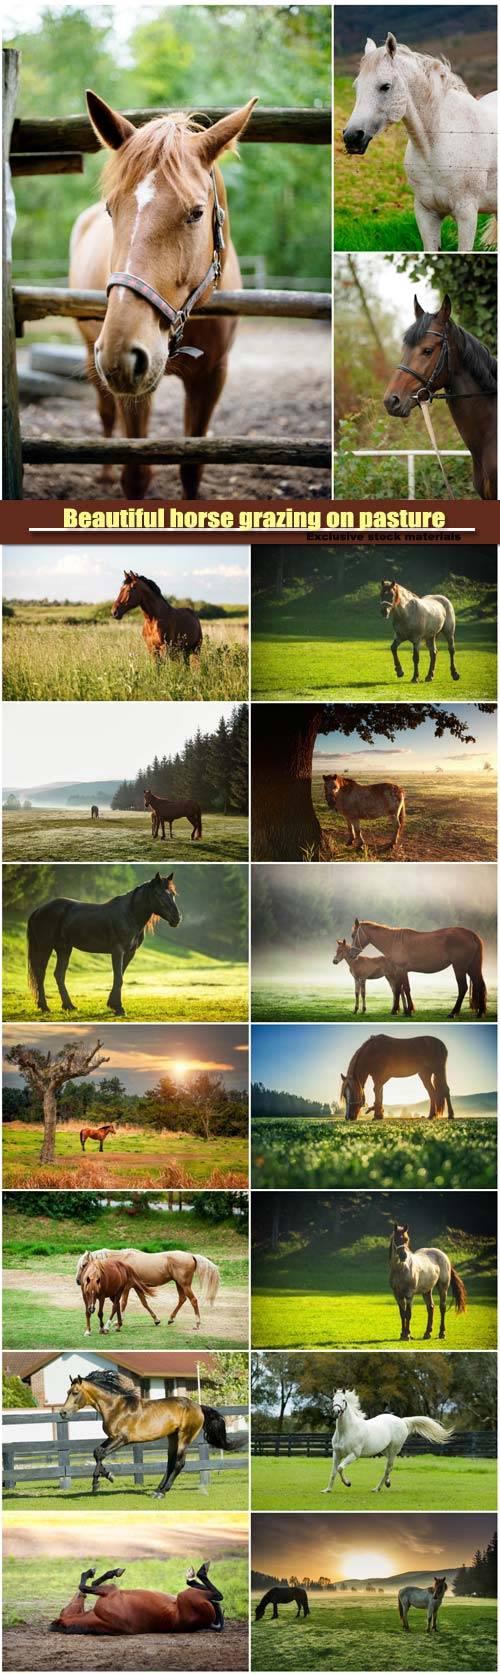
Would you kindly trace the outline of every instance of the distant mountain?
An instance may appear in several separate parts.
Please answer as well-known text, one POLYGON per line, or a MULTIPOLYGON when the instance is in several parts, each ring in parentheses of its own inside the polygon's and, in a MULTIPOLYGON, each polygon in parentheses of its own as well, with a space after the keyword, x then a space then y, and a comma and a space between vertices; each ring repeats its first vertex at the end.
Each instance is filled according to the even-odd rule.
POLYGON ((21 788, 9 785, 3 787, 3 798, 11 794, 16 796, 20 801, 29 800, 33 806, 55 808, 95 801, 110 804, 113 796, 122 781, 114 780, 56 782, 47 784, 21 788))
MULTIPOLYGON (((375 1576, 364 1579, 351 1579, 342 1583, 332 1581, 332 1587, 338 1589, 340 1585, 354 1591, 366 1591, 367 1586, 373 1586, 392 1593, 404 1585, 427 1585, 434 1580, 435 1569, 405 1572, 389 1576, 375 1576)), ((288 1584, 286 1579, 251 1570, 251 1587, 253 1591, 264 1591, 274 1586, 288 1584)), ((448 1567, 442 1564, 438 1568, 438 1574, 445 1574, 450 1587, 453 1583, 459 1566, 448 1567)), ((312 1582, 309 1591, 313 1592, 319 1589, 312 1582)))
MULTIPOLYGON (((454 1094, 452 1088, 452 1103, 456 1114, 470 1115, 475 1111, 490 1111, 496 1115, 497 1101, 497 1092, 480 1093, 462 1096, 454 1094)), ((428 1111, 429 1105, 428 1099, 415 1103, 408 1101, 396 1101, 392 1104, 387 1104, 386 1109, 390 1110, 404 1108, 410 1108, 412 1113, 425 1115, 428 1111)))

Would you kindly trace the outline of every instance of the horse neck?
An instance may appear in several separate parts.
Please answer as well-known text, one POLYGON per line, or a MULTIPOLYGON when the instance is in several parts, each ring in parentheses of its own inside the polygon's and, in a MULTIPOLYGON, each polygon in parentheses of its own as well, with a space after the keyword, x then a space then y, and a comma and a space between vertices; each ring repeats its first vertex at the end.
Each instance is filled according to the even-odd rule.
POLYGON ((103 1419, 107 1414, 112 1397, 96 1387, 91 1383, 83 1379, 83 1385, 87 1399, 87 1403, 97 1409, 103 1419))
POLYGON ((404 77, 407 90, 407 104, 402 120, 410 140, 426 161, 430 160, 434 141, 436 110, 436 98, 430 95, 429 83, 422 66, 418 54, 413 54, 405 60, 404 77))
POLYGON ((409 603, 417 597, 414 593, 398 584, 398 598, 395 602, 393 608, 396 612, 399 610, 404 610, 409 603))
POLYGON ((480 422, 482 416, 478 408, 478 402, 483 398, 485 406, 485 422, 496 428, 496 395, 485 391, 476 377, 461 361, 459 338, 452 321, 449 337, 450 349, 450 368, 447 386, 453 398, 449 404, 449 410, 459 433, 471 451, 477 450, 481 427, 480 422), (465 398, 462 405, 461 397, 465 398), (478 398, 471 401, 470 397, 478 398))
POLYGON ((158 595, 149 587, 147 583, 140 582, 140 594, 139 601, 140 607, 145 615, 150 620, 155 620, 159 618, 163 620, 173 616, 173 610, 169 603, 162 595, 158 595))
POLYGON ((365 921, 363 927, 364 932, 366 935, 365 947, 371 943, 378 948, 380 952, 387 956, 390 951, 390 943, 393 933, 390 927, 382 925, 369 921, 365 921))
POLYGON ((133 918, 138 928, 143 929, 152 915, 154 908, 149 898, 150 884, 146 883, 135 888, 131 893, 131 909, 133 918))
POLYGON ((347 1080, 351 1077, 356 1079, 362 1090, 364 1090, 365 1082, 368 1072, 365 1068, 364 1060, 369 1042, 364 1042, 356 1051, 353 1055, 348 1066, 347 1073, 347 1080))

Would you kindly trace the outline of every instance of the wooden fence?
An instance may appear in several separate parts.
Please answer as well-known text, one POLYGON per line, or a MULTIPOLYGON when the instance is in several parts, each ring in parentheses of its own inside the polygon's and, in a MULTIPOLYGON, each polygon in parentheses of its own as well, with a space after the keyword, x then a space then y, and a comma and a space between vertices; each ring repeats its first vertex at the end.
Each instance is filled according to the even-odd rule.
MULTIPOLYGON (((99 1416, 88 1411, 74 1414, 69 1421, 62 1419, 59 1413, 25 1410, 3 1413, 4 1433, 13 1426, 28 1425, 34 1429, 48 1423, 55 1425, 56 1433, 54 1439, 3 1441, 3 1492, 14 1490, 29 1483, 56 1483, 62 1491, 70 1489, 74 1479, 91 1479, 94 1468, 93 1448, 103 1434, 99 1416), (81 1439, 68 1436, 70 1425, 95 1422, 97 1436, 81 1439)), ((167 1437, 153 1442, 129 1444, 109 1463, 113 1476, 132 1478, 135 1486, 143 1486, 146 1477, 161 1478, 166 1467, 167 1437)), ((241 1451, 226 1455, 208 1445, 201 1435, 189 1449, 185 1472, 199 1476, 198 1488, 209 1488, 212 1473, 246 1468, 248 1463, 248 1438, 245 1431, 241 1436, 241 1451)), ((228 1405, 217 1408, 225 1417, 246 1415, 246 1408, 228 1405)))
MULTIPOLYGON (((290 1457, 325 1458, 330 1457, 332 1448, 332 1432, 287 1432, 278 1437, 275 1432, 258 1432, 252 1431, 252 1454, 257 1457, 290 1457)), ((444 1445, 431 1444, 425 1438, 414 1435, 405 1443, 402 1452, 403 1456, 417 1455, 431 1452, 443 1456, 496 1458, 497 1452, 497 1437, 494 1431, 459 1431, 444 1445)))

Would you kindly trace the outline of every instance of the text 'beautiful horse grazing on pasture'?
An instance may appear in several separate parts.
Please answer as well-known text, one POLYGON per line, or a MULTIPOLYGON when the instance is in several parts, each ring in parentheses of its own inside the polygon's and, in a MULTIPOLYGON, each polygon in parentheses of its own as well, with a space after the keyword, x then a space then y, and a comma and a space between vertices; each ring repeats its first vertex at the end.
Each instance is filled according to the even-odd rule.
MULTIPOLYGON (((452 965, 458 986, 457 999, 448 1018, 453 1019, 459 1015, 469 979, 470 1007, 480 1019, 486 1016, 487 992, 482 972, 483 944, 481 937, 473 931, 461 926, 448 927, 428 932, 422 932, 407 928, 395 928, 369 921, 359 921, 356 917, 351 937, 354 948, 360 950, 371 944, 380 949, 395 965, 399 973, 396 989, 396 994, 409 971, 434 974, 452 965)), ((397 1010, 396 1002, 392 1009, 397 1010)))
POLYGON ((352 1056, 346 1074, 341 1077, 341 1095, 346 1105, 346 1120, 355 1120, 365 1105, 365 1085, 368 1078, 372 1078, 374 1090, 374 1118, 384 1118, 383 1095, 385 1082, 394 1077, 419 1076, 430 1097, 429 1119, 443 1115, 446 1103, 449 1118, 454 1116, 446 1073, 448 1050, 442 1041, 431 1035, 402 1038, 379 1034, 371 1037, 360 1046, 352 1056))
POLYGON ((451 676, 455 681, 460 678, 455 664, 455 633, 456 623, 454 607, 445 595, 426 595, 421 598, 397 582, 382 580, 380 587, 381 615, 387 619, 391 618, 395 636, 391 648, 397 678, 404 678, 404 670, 398 655, 400 645, 409 641, 413 647, 413 671, 412 684, 419 681, 419 647, 426 643, 430 659, 426 681, 431 682, 434 677, 437 654, 436 640, 441 633, 446 639, 449 651, 451 676))
POLYGON ((372 785, 362 785, 353 779, 336 774, 323 775, 325 798, 328 806, 345 818, 348 831, 348 844, 353 845, 359 850, 366 850, 366 843, 360 831, 361 818, 374 819, 389 815, 394 819, 395 825, 389 848, 396 849, 402 837, 405 821, 405 791, 399 786, 388 781, 372 785))
POLYGON ((94 1449, 95 1467, 92 1480, 92 1493, 97 1493, 101 1475, 111 1482, 113 1478, 102 1461, 122 1446, 168 1438, 168 1461, 166 1470, 155 1492, 154 1498, 160 1498, 170 1491, 176 1478, 184 1468, 187 1451, 202 1431, 208 1444, 226 1451, 236 1451, 240 1445, 239 1438, 228 1438, 223 1414, 216 1409, 183 1397, 177 1397, 148 1400, 115 1370, 97 1370, 71 1379, 66 1401, 60 1412, 61 1418, 68 1420, 76 1412, 90 1406, 99 1412, 107 1439, 94 1449))
POLYGON ((150 653, 157 659, 168 651, 182 654, 187 665, 191 655, 200 653, 202 642, 202 630, 199 616, 189 607, 174 607, 163 596, 157 583, 132 571, 125 571, 123 584, 112 607, 111 615, 117 621, 136 608, 142 609, 144 617, 142 636, 150 653))
POLYGON ((28 919, 27 932, 28 954, 28 983, 40 1010, 48 1012, 44 986, 45 973, 51 952, 56 951, 55 978, 64 1010, 75 1010, 64 982, 73 947, 90 954, 110 953, 113 967, 113 985, 107 1001, 107 1006, 119 1016, 124 1016, 121 993, 124 972, 143 942, 146 929, 152 929, 158 920, 162 919, 175 929, 180 923, 181 915, 176 904, 173 873, 163 879, 158 872, 155 877, 124 894, 99 905, 65 898, 54 898, 35 909, 28 919))
POLYGON ((122 1635, 138 1635, 148 1633, 189 1633, 207 1629, 221 1632, 224 1627, 224 1617, 220 1605, 223 1595, 208 1578, 208 1564, 203 1564, 197 1572, 197 1579, 193 1567, 187 1572, 187 1588, 174 1597, 167 1594, 145 1589, 123 1590, 105 1583, 124 1574, 124 1568, 109 1570, 89 1586, 88 1581, 96 1575, 94 1568, 83 1572, 77 1592, 51 1625, 52 1631, 70 1634, 85 1634, 101 1636, 122 1635), (98 1600, 89 1612, 85 1612, 85 1599, 88 1595, 98 1600))
POLYGON ((86 1316, 86 1336, 91 1335, 91 1318, 97 1307, 101 1335, 109 1332, 112 1320, 116 1317, 116 1330, 122 1330, 122 1319, 131 1289, 135 1291, 142 1305, 150 1315, 157 1326, 161 1323, 148 1304, 146 1297, 156 1294, 154 1288, 141 1282, 132 1264, 120 1260, 111 1259, 107 1260, 90 1260, 81 1275, 81 1287, 86 1316), (110 1300, 113 1305, 109 1321, 105 1326, 103 1310, 105 1300, 110 1300))
POLYGON ((392 124, 402 121, 409 136, 403 165, 414 196, 414 212, 425 250, 440 250, 442 221, 449 214, 457 223, 459 252, 473 251, 479 212, 496 214, 497 197, 497 97, 494 91, 477 100, 445 60, 416 52, 397 42, 393 32, 388 33, 385 44, 379 48, 371 38, 367 39, 356 84, 356 104, 342 136, 349 155, 365 153, 372 138, 392 124))
POLYGON ((424 1335, 424 1341, 432 1336, 434 1307, 433 1288, 438 1287, 440 1310, 440 1322, 439 1339, 445 1339, 446 1305, 448 1290, 451 1286, 456 1312, 464 1314, 467 1307, 467 1293, 464 1285, 445 1252, 437 1248, 427 1247, 411 1252, 408 1224, 401 1225, 395 1221, 389 1247, 389 1262, 391 1286, 400 1311, 401 1323, 400 1340, 410 1341, 413 1298, 418 1294, 423 1295, 427 1309, 427 1325, 424 1335))
POLYGON ((367 1420, 355 1390, 337 1389, 333 1397, 333 1415, 337 1425, 332 1440, 332 1468, 327 1488, 323 1492, 331 1492, 338 1472, 345 1487, 349 1488, 352 1482, 344 1476, 346 1467, 359 1458, 373 1458, 385 1454, 386 1462, 383 1474, 373 1491, 379 1493, 383 1486, 389 1487, 392 1468, 409 1435, 416 1433, 437 1444, 443 1445, 452 1437, 453 1430, 446 1431, 443 1426, 429 1417, 417 1415, 403 1418, 391 1413, 384 1413, 367 1420))
POLYGON ((427 1632, 437 1632, 437 1615, 447 1589, 447 1581, 445 1577, 439 1578, 434 1577, 433 1587, 425 1588, 409 1585, 401 1589, 398 1594, 398 1606, 399 1614, 404 1630, 409 1632, 408 1611, 411 1606, 426 1609, 427 1613, 427 1632))
POLYGON ((115 1250, 103 1249, 91 1252, 87 1251, 79 1258, 76 1275, 76 1282, 81 1285, 84 1271, 91 1260, 115 1259, 132 1265, 137 1276, 144 1285, 160 1286, 172 1281, 176 1284, 178 1301, 167 1322, 170 1326, 186 1300, 190 1301, 196 1320, 195 1330, 200 1329, 200 1314, 197 1298, 192 1288, 195 1275, 199 1284, 200 1296, 212 1307, 217 1296, 220 1282, 219 1268, 206 1256, 189 1252, 172 1250, 157 1254, 152 1254, 131 1248, 115 1250))
POLYGON ((437 313, 426 313, 414 297, 415 322, 405 333, 403 339, 404 362, 398 364, 385 391, 384 404, 391 418, 407 419, 417 405, 438 400, 445 399, 456 427, 471 455, 475 489, 482 499, 495 500, 497 496, 497 363, 486 347, 470 332, 457 325, 451 317, 451 299, 446 295, 437 313))
MULTIPOLYGON (((155 119, 139 129, 91 92, 86 93, 89 116, 100 142, 113 153, 103 176, 107 199, 78 216, 71 239, 70 286, 107 291, 108 301, 104 322, 82 321, 78 325, 86 343, 89 375, 97 378, 98 405, 105 436, 111 436, 118 413, 128 437, 146 437, 152 396, 165 373, 181 377, 185 390, 185 434, 203 437, 226 380, 229 350, 237 328, 235 318, 196 319, 196 306, 208 302, 220 279, 223 290, 241 289, 241 273, 230 234, 224 181, 216 161, 228 148, 233 150, 251 115, 255 99, 206 128, 181 111, 155 119)), ((150 467, 136 458, 126 463, 121 476, 124 493, 132 499, 144 496, 151 477, 150 467)), ((192 463, 180 467, 184 497, 190 499, 197 495, 203 468, 192 463)))
POLYGON ((116 1134, 117 1130, 114 1124, 104 1124, 98 1127, 87 1126, 80 1130, 80 1141, 83 1152, 85 1150, 85 1145, 88 1140, 96 1140, 99 1144, 99 1152, 103 1153, 104 1142, 107 1136, 116 1134))
POLYGON ((360 999, 362 1012, 366 1013, 366 981, 385 979, 389 983, 393 996, 393 1011, 398 1012, 401 998, 403 1013, 410 1014, 414 1009, 407 975, 401 984, 401 974, 396 965, 383 955, 371 958, 362 955, 345 940, 337 940, 337 950, 332 962, 335 966, 343 961, 347 963, 355 984, 355 997, 354 1014, 358 1013, 360 999))
POLYGON ((190 799, 182 799, 170 800, 157 796, 147 789, 144 794, 144 806, 152 811, 152 837, 156 838, 161 828, 161 838, 165 840, 165 822, 169 825, 170 836, 171 840, 173 836, 172 826, 175 819, 186 818, 192 826, 191 840, 202 840, 202 817, 200 804, 190 799))
POLYGON ((304 1618, 308 1616, 310 1611, 306 1589, 301 1586, 290 1586, 283 1585, 273 1587, 266 1592, 256 1606, 255 1617, 258 1621, 264 1616, 267 1605, 272 1604, 272 1619, 278 1619, 278 1605, 294 1602, 298 1605, 295 1621, 299 1618, 302 1612, 304 1618))

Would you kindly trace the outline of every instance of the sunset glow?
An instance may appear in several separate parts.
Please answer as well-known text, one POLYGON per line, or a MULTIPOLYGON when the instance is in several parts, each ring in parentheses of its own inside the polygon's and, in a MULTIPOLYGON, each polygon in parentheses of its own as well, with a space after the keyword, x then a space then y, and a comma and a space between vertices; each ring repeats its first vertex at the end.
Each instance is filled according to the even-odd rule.
POLYGON ((368 1549, 346 1551, 339 1561, 339 1569, 345 1579, 368 1579, 392 1575, 394 1568, 394 1560, 389 1559, 386 1554, 378 1549, 368 1549))

